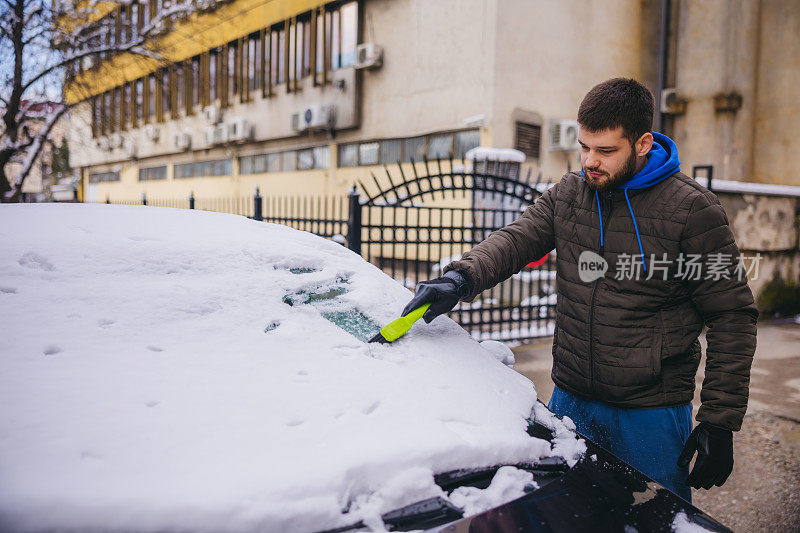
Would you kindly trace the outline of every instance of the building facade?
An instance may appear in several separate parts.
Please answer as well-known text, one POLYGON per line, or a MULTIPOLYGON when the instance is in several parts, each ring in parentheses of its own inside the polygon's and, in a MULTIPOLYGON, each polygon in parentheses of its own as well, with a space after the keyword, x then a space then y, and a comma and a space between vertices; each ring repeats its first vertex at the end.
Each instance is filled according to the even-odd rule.
MULTIPOLYGON (((80 65, 66 90, 68 99, 79 103, 71 113, 69 137, 74 167, 80 167, 82 199, 89 202, 134 201, 140 198, 239 197, 251 195, 257 185, 264 194, 342 195, 359 180, 382 179, 381 166, 401 163, 410 171, 411 160, 463 157, 475 145, 518 149, 526 155, 522 171, 551 181, 579 165, 574 121, 581 98, 595 83, 616 76, 636 77, 652 89, 658 102, 657 127, 677 140, 684 172, 711 166, 715 178, 800 185, 799 177, 788 172, 789 156, 800 147, 800 109, 794 96, 800 76, 800 1, 754 0, 609 0, 605 2, 504 0, 230 0, 175 22, 151 44, 159 58, 123 54, 80 65)), ((97 13, 118 23, 118 31, 137 31, 164 8, 160 0, 140 0, 97 13)))

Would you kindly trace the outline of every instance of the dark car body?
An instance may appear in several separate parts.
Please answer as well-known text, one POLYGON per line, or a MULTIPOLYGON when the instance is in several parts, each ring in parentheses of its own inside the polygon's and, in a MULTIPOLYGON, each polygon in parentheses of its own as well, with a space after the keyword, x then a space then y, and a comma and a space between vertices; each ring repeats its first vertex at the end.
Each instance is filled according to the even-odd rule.
POLYGON ((455 533, 508 532, 584 532, 611 531, 630 532, 634 531, 647 532, 673 531, 676 516, 683 511, 687 521, 710 531, 721 532, 732 531, 708 515, 587 439, 587 452, 579 463, 548 483, 518 499, 480 514, 469 517, 435 530, 455 533))
MULTIPOLYGON (((627 533, 680 531, 681 526, 696 530, 691 526, 698 526, 708 531, 727 532, 731 530, 612 454, 581 435, 586 440, 587 450, 581 460, 570 468, 561 457, 549 457, 532 465, 512 465, 533 473, 537 486, 520 498, 475 515, 463 518, 462 510, 440 498, 432 498, 383 514, 383 521, 390 531, 424 530, 452 533, 539 532, 581 532, 616 531, 627 533)), ((467 469, 435 475, 436 483, 447 493, 460 486, 486 488, 501 465, 479 469, 467 469)), ((527 432, 533 437, 553 440, 551 429, 531 418, 527 432)), ((329 531, 327 533, 363 530, 363 522, 329 531)))

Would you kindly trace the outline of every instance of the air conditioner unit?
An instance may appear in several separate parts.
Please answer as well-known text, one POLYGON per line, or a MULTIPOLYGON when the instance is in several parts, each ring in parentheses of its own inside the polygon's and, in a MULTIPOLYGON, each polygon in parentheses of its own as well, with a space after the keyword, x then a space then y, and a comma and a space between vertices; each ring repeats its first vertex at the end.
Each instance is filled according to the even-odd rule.
POLYGON ((376 69, 382 66, 383 51, 382 47, 373 43, 364 43, 357 46, 355 50, 355 58, 354 67, 357 69, 376 69))
POLYGON ((160 133, 158 126, 151 124, 147 124, 144 128, 145 137, 152 141, 157 141, 159 137, 160 133))
POLYGON ((234 141, 243 141, 251 138, 253 131, 252 124, 244 118, 238 117, 231 120, 229 131, 229 140, 234 141))
POLYGON ((104 151, 108 151, 110 148, 110 142, 107 136, 102 136, 98 138, 97 139, 96 144, 99 149, 104 151))
POLYGON ((662 90, 660 97, 660 104, 659 109, 662 114, 671 114, 673 115, 685 113, 687 103, 686 99, 679 96, 677 89, 673 88, 666 88, 662 90))
POLYGON ((136 159, 137 153, 137 145, 132 141, 130 141, 124 145, 124 152, 127 157, 132 159, 136 159))
POLYGON ((570 151, 579 149, 578 136, 579 126, 577 121, 568 120, 552 121, 550 128, 550 139, 549 148, 552 150, 570 151))
POLYGON ((206 145, 214 145, 224 143, 229 140, 229 131, 227 125, 223 124, 216 125, 207 126, 204 132, 204 137, 206 145))
POLYGON ((173 137, 173 143, 175 148, 181 150, 187 150, 191 145, 191 138, 189 134, 183 133, 176 133, 173 137))
POLYGON ((210 124, 216 124, 220 122, 221 118, 221 109, 216 105, 211 105, 206 106, 203 110, 203 114, 204 120, 210 124))
POLYGON ((292 128, 295 132, 299 132, 316 129, 326 129, 332 127, 335 119, 334 106, 318 105, 308 107, 299 113, 292 114, 292 128))
POLYGON ((110 137, 109 140, 109 144, 110 148, 118 148, 122 147, 123 143, 123 138, 121 134, 117 133, 113 133, 110 137))

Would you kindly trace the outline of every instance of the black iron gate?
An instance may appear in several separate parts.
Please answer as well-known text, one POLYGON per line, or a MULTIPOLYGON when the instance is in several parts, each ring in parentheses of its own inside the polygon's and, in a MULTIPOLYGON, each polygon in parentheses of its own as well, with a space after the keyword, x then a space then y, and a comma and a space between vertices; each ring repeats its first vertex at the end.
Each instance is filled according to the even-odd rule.
MULTIPOLYGON (((519 178, 519 164, 493 161, 474 161, 468 166, 465 161, 439 160, 410 164, 411 176, 401 165, 391 168, 385 167, 385 176, 380 180, 373 175, 374 184, 369 187, 359 181, 364 197, 355 188, 350 196, 348 226, 348 246, 410 289, 420 281, 441 275, 442 269, 496 230, 511 222, 540 196, 539 183, 530 184, 530 173, 524 181, 519 178)), ((479 295, 473 302, 459 304, 450 315, 476 339, 519 340, 552 334, 555 314, 555 261, 548 256, 531 263, 518 274, 479 295)))

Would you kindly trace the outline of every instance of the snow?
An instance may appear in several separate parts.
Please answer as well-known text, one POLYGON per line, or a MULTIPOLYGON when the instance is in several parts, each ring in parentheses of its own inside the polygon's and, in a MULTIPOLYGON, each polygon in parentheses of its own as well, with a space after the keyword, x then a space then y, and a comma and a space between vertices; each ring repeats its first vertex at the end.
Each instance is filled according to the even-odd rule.
POLYGON ((695 523, 692 523, 684 511, 680 511, 675 516, 671 525, 672 531, 676 533, 706 533, 711 531, 695 523))
POLYGON ((517 162, 521 163, 525 161, 526 157, 524 153, 518 150, 512 149, 504 149, 480 146, 473 148, 466 152, 465 156, 466 160, 484 161, 482 160, 508 162, 517 162))
POLYGON ((511 466, 504 466, 499 469, 493 478, 490 486, 484 489, 469 486, 456 488, 450 495, 450 499, 455 505, 464 509, 467 515, 477 514, 497 506, 505 502, 519 498, 529 491, 538 488, 531 473, 511 466))
POLYGON ((485 340, 479 343, 482 347, 492 353, 498 361, 508 366, 513 366, 515 362, 515 357, 513 351, 505 344, 499 341, 493 340, 485 340))
MULTIPOLYGON (((432 474, 465 468, 529 462, 558 453, 574 464, 586 446, 572 431, 538 403, 532 383, 497 360, 495 353, 482 347, 446 316, 416 324, 407 335, 390 346, 359 341, 399 315, 412 293, 346 248, 307 233, 227 214, 151 207, 95 204, 21 204, 0 206, 0 318, 5 328, 0 340, 0 530, 119 531, 310 531, 363 522, 380 530, 380 514, 440 493, 432 474), (554 444, 527 436, 526 427, 532 411, 556 432, 554 444)), ((519 495, 519 478, 503 473, 493 491, 470 501, 470 510, 501 501, 491 494, 519 495)))
MULTIPOLYGON (((795 186, 746 182, 718 179, 712 179, 712 192, 730 192, 748 194, 758 194, 774 196, 785 196, 800 197, 800 187, 795 186)), ((708 179, 704 177, 698 177, 694 179, 704 187, 708 187, 708 179)))

